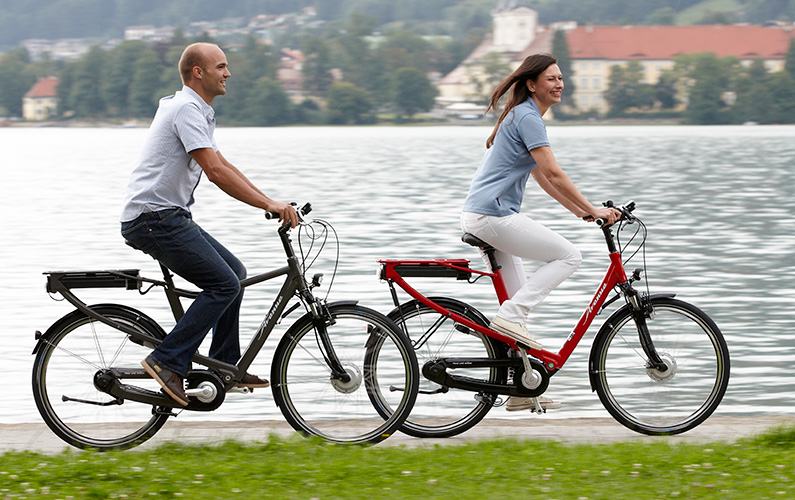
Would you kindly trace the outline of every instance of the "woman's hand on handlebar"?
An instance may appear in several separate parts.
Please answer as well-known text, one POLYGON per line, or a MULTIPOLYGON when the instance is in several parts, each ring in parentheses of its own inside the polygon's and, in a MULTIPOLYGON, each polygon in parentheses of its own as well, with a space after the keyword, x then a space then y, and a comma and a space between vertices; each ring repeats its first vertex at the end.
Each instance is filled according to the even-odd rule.
POLYGON ((585 218, 588 222, 592 222, 600 219, 607 222, 603 223, 606 225, 611 225, 619 221, 622 217, 622 212, 614 208, 610 207, 602 208, 598 208, 594 207, 594 209, 589 216, 585 218))

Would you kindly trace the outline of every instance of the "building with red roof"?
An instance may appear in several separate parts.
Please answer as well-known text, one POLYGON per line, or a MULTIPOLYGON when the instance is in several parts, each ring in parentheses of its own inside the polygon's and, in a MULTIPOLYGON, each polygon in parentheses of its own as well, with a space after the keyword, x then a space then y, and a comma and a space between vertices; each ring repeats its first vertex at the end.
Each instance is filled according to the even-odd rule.
POLYGON ((564 104, 575 104, 579 110, 595 110, 605 113, 608 108, 603 96, 608 86, 611 67, 638 60, 643 68, 645 83, 655 84, 663 71, 674 66, 674 60, 678 55, 708 52, 720 57, 734 56, 747 65, 757 59, 763 60, 768 70, 772 72, 782 71, 789 43, 795 35, 795 26, 791 24, 766 26, 752 25, 638 26, 577 26, 572 23, 549 27, 537 25, 535 12, 521 0, 500 0, 493 13, 493 32, 460 65, 439 81, 439 103, 485 102, 496 83, 519 65, 524 58, 533 53, 550 52, 555 29, 562 29, 565 33, 572 64, 572 75, 563 76, 574 83, 575 91, 568 95, 564 90, 564 104), (494 68, 497 59, 503 63, 505 74, 493 75, 486 67, 494 68))
POLYGON ((675 59, 678 55, 709 52, 720 58, 733 56, 746 65, 757 59, 763 60, 768 71, 775 72, 783 70, 786 53, 795 31, 791 26, 727 25, 695 25, 691 26, 579 26, 567 32, 567 42, 572 62, 573 79, 577 90, 570 98, 574 99, 579 109, 595 109, 606 112, 606 104, 601 96, 607 88, 611 67, 618 64, 623 65, 631 61, 639 61, 643 69, 645 83, 657 83, 662 72, 673 67, 675 59))
POLYGON ((23 116, 26 120, 33 121, 38 121, 45 120, 55 115, 58 107, 57 88, 60 81, 57 77, 47 77, 39 79, 23 97, 23 116))

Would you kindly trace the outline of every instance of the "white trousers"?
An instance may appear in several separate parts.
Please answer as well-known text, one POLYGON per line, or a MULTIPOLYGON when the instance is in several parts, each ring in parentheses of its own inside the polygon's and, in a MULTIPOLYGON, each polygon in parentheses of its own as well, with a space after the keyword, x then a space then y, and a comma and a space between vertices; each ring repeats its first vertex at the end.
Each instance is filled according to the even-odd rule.
MULTIPOLYGON (((556 287, 572 274, 580 266, 582 259, 580 252, 566 239, 539 223, 524 215, 516 214, 500 217, 464 212, 461 219, 463 230, 474 235, 493 246, 496 250, 495 255, 497 263, 500 267, 509 298, 501 306, 497 315, 503 319, 524 324, 532 308, 543 300, 556 287), (544 264, 528 278, 525 274, 522 259, 539 261, 544 264)), ((481 254, 488 267, 489 262, 481 249, 481 254)))

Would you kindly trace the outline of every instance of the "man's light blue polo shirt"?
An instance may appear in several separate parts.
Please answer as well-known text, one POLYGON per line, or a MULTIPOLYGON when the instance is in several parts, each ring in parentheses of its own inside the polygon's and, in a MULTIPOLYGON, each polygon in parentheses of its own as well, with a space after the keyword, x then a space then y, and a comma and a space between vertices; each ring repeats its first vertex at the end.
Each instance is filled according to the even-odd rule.
POLYGON ((194 201, 193 194, 201 178, 202 169, 188 153, 197 149, 206 148, 217 149, 214 139, 215 121, 213 108, 188 86, 183 86, 182 90, 160 100, 159 106, 146 138, 136 166, 131 175, 120 221, 125 222, 132 221, 143 213, 177 207, 189 210, 194 201))
POLYGON ((532 98, 529 99, 513 108, 500 125, 493 144, 486 152, 476 172, 462 211, 501 217, 519 213, 526 185, 531 172, 537 165, 529 151, 540 147, 549 146, 546 130, 539 108, 532 98))

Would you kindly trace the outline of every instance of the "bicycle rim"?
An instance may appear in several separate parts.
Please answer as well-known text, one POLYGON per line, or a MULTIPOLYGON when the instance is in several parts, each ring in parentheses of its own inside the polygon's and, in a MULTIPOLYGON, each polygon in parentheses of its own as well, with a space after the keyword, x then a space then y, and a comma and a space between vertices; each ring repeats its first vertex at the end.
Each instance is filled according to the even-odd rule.
MULTIPOLYGON (((39 412, 51 430, 68 443, 76 447, 102 450, 123 449, 138 445, 156 433, 168 419, 167 415, 154 413, 154 407, 130 401, 116 401, 114 397, 97 389, 93 382, 96 372, 111 367, 138 368, 151 349, 132 342, 127 334, 76 311, 61 319, 47 334, 34 363, 33 376, 33 393, 39 412)), ((96 306, 95 310, 107 318, 161 339, 163 330, 146 323, 153 322, 140 313, 120 306, 96 306)), ((139 379, 135 384, 159 392, 158 384, 150 379, 139 379)))
POLYGON ((385 316, 370 310, 356 306, 331 306, 330 311, 333 321, 327 328, 330 342, 343 367, 350 376, 350 381, 346 382, 333 378, 310 316, 303 316, 285 335, 275 353, 272 374, 274 398, 288 422, 298 431, 334 442, 348 444, 376 443, 390 436, 406 418, 414 401, 419 376, 415 357, 407 340, 385 316), (391 408, 396 410, 386 418, 382 417, 369 396, 374 391, 382 392, 391 408), (368 356, 369 345, 377 341, 384 346, 377 357, 368 356))
MULTIPOLYGON (((489 338, 442 315, 414 299, 388 314, 402 330, 407 333, 414 346, 420 369, 428 361, 444 357, 467 358, 499 358, 499 350, 489 338)), ((494 395, 485 395, 463 390, 444 387, 421 376, 418 395, 411 413, 401 428, 402 432, 417 437, 451 437, 466 431, 481 421, 493 406, 494 395)), ((484 324, 479 313, 469 305, 452 299, 431 298, 449 310, 465 317, 478 324, 484 324)), ((500 370, 492 367, 480 367, 454 370, 455 375, 496 383, 500 377, 500 370)))
POLYGON ((647 368, 647 358, 640 344, 636 327, 628 308, 611 319, 600 333, 594 348, 592 367, 595 389, 606 409, 623 425, 638 432, 654 435, 677 434, 694 428, 711 415, 720 403, 728 384, 729 374, 729 353, 721 333, 708 316, 694 306, 675 299, 658 298, 652 300, 655 315, 647 323, 654 347, 669 369, 662 371, 647 368))

